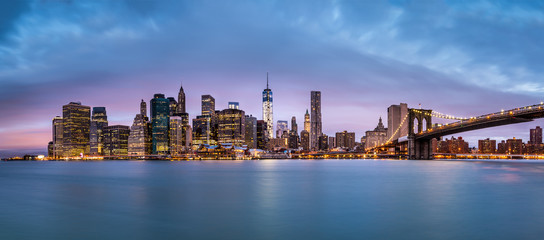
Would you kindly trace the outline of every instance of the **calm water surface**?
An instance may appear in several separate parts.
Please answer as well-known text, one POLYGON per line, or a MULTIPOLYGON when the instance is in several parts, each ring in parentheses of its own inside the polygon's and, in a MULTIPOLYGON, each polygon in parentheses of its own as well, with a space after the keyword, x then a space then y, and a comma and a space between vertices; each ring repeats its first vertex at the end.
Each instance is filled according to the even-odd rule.
POLYGON ((265 160, 261 161, 201 161, 179 162, 129 161, 90 162, 0 162, 0 239, 330 239, 544 239, 544 162, 530 161, 499 162, 495 161, 405 161, 383 160, 265 160))

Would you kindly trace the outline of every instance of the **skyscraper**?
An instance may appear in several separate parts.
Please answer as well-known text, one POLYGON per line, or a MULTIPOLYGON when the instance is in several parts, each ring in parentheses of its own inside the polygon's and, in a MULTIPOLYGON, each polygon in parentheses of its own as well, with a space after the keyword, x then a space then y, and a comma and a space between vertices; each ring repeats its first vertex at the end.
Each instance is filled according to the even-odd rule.
POLYGON ((104 144, 104 156, 124 156, 128 155, 128 141, 130 132, 130 128, 128 126, 120 125, 115 125, 111 126, 107 126, 103 128, 104 144))
POLYGON ((202 95, 202 108, 201 115, 207 115, 211 116, 215 114, 215 99, 210 95, 202 95))
POLYGON ((169 107, 170 111, 169 116, 176 116, 177 108, 177 102, 174 97, 169 97, 167 98, 169 101, 169 107))
POLYGON ((308 133, 312 130, 311 129, 310 114, 308 113, 308 109, 307 109, 305 114, 304 117, 304 129, 302 130, 306 130, 308 133))
POLYGON ((355 134, 354 132, 350 132, 345 131, 341 132, 338 132, 335 134, 336 138, 336 142, 335 147, 341 148, 352 149, 355 147, 355 134))
POLYGON ((388 109, 388 123, 387 121, 388 126, 387 137, 391 139, 391 141, 395 140, 401 137, 408 135, 408 121, 406 120, 403 122, 408 113, 408 108, 406 103, 401 103, 398 105, 391 105, 388 109))
POLYGON ((267 136, 268 136, 267 124, 266 123, 264 120, 258 120, 257 123, 257 148, 259 149, 263 149, 263 151, 266 147, 266 143, 268 140, 267 136))
POLYGON ((128 155, 135 156, 139 156, 150 155, 152 152, 151 124, 149 122, 148 118, 140 113, 135 116, 133 123, 131 127, 129 136, 128 141, 128 155))
POLYGON ((273 94, 270 88, 269 89, 268 78, 268 71, 267 73, 267 88, 265 89, 264 90, 262 94, 263 98, 263 106, 262 104, 263 112, 263 120, 266 122, 267 126, 267 139, 272 139, 273 137, 273 94))
POLYGON ((530 144, 542 144, 542 128, 538 126, 534 129, 530 129, 530 144))
POLYGON ((257 120, 255 117, 246 115, 245 118, 245 144, 247 145, 248 149, 253 149, 257 148, 257 120))
POLYGON ((55 116, 57 117, 54 117, 52 123, 53 127, 52 131, 53 149, 52 156, 55 160, 63 156, 63 126, 63 118, 59 116, 55 116))
POLYGON ((92 114, 90 129, 90 155, 103 155, 103 129, 108 126, 108 123, 106 109, 105 107, 93 107, 92 114))
POLYGON ((296 118, 294 115, 291 120, 291 131, 298 135, 298 126, 296 122, 296 118))
POLYGON ((245 112, 241 110, 237 109, 226 109, 221 111, 218 115, 218 143, 232 143, 233 145, 240 146, 245 143, 245 112))
POLYGON ((153 99, 151 99, 151 103, 152 131, 152 150, 153 154, 165 155, 169 153, 169 121, 170 105, 169 100, 164 97, 164 94, 155 94, 153 99))
POLYGON ((169 147, 170 155, 173 156, 180 156, 183 150, 184 150, 183 141, 184 134, 183 133, 183 125, 181 116, 172 116, 171 118, 170 116, 169 137, 169 147))
POLYGON ((302 150, 308 151, 310 148, 310 135, 308 131, 304 130, 302 131, 301 132, 301 147, 304 149, 302 150))
POLYGON ((178 95, 178 99, 177 104, 176 115, 178 115, 178 116, 182 113, 186 113, 186 99, 183 87, 181 85, 178 95))
POLYGON ((142 116, 143 117, 147 117, 147 107, 146 103, 142 98, 140 105, 140 113, 142 116))
POLYGON ((89 141, 90 139, 90 107, 82 105, 80 102, 71 102, 68 104, 63 106, 63 139, 62 137, 63 145, 63 156, 69 157, 78 156, 89 153, 90 149, 89 141))
POLYGON ((319 91, 311 91, 311 119, 310 138, 310 142, 311 150, 316 150, 320 147, 318 142, 319 138, 322 134, 321 107, 321 92, 319 91))

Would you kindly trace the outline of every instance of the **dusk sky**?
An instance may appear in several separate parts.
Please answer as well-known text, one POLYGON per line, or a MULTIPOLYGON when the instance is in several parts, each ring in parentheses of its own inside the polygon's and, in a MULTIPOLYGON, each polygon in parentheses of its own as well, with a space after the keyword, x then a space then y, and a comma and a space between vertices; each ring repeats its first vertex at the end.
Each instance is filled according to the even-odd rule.
MULTIPOLYGON (((237 101, 245 112, 262 119, 261 94, 266 85, 266 72, 270 72, 270 87, 274 94, 274 123, 296 116, 299 126, 303 126, 303 116, 310 103, 310 90, 322 91, 323 131, 329 135, 342 130, 354 131, 359 142, 365 131, 375 128, 381 115, 386 125, 388 105, 404 102, 415 109, 421 103, 423 108, 463 117, 469 117, 539 103, 544 100, 544 3, 539 1, 335 1, 118 1, 12 1, 0 2, 0 150, 46 149, 51 137, 51 119, 62 114, 62 106, 74 100, 89 106, 105 106, 110 124, 131 125, 142 98, 148 103, 155 93, 162 93, 175 98, 182 83, 187 96, 187 108, 191 119, 200 114, 200 96, 208 93, 216 98, 216 109, 225 109, 228 101, 237 101)), ((544 124, 541 119, 530 123, 499 127, 459 134, 475 146, 477 139, 489 137, 500 140, 513 137, 528 139, 529 129, 544 124)))

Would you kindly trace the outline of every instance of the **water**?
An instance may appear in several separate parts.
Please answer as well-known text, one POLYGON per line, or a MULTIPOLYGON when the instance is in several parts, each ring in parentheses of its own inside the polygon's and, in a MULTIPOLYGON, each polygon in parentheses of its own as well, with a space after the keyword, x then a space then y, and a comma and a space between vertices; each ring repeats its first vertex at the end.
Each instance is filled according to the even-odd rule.
POLYGON ((495 161, 405 161, 383 160, 266 160, 262 161, 202 161, 180 162, 128 161, 90 162, 0 162, 0 239, 428 239, 542 239, 544 232, 544 162, 528 161, 499 162, 495 161))

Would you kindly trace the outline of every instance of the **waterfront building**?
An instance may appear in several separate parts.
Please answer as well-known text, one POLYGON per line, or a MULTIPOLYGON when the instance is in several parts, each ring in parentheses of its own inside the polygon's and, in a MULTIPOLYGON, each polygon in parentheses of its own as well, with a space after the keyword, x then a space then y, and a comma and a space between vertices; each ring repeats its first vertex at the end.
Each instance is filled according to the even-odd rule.
POLYGON ((57 116, 53 118, 52 124, 53 126, 52 131, 53 152, 51 157, 55 159, 61 158, 63 155, 63 118, 59 116, 57 116))
POLYGON ((277 138, 282 138, 287 137, 288 131, 289 133, 288 122, 283 120, 278 120, 277 124, 276 137, 277 138))
POLYGON ((304 149, 302 150, 309 151, 310 149, 310 135, 308 131, 304 130, 303 130, 300 135, 301 135, 301 147, 304 149))
POLYGON ((148 116, 147 113, 147 107, 146 103, 142 98, 140 105, 140 113, 143 117, 147 117, 148 116))
POLYGON ((210 116, 215 115, 215 99, 210 95, 202 95, 201 100, 201 115, 206 116, 204 115, 208 115, 210 116))
POLYGON ((106 109, 105 107, 93 107, 92 114, 90 129, 90 155, 103 155, 103 128, 109 125, 108 124, 106 109))
POLYGON ((48 150, 48 155, 46 155, 50 158, 54 158, 54 154, 53 152, 54 148, 53 141, 50 141, 48 144, 47 148, 48 150))
POLYGON ((104 144, 104 156, 124 156, 128 155, 128 141, 130 133, 130 129, 128 126, 120 125, 115 125, 111 126, 107 126, 103 128, 104 144))
POLYGON ((152 144, 151 129, 151 125, 147 116, 143 115, 141 110, 141 113, 136 115, 131 126, 128 141, 128 155, 133 156, 141 156, 150 155, 152 152, 152 144))
POLYGON ((90 152, 90 143, 89 145, 90 137, 90 107, 82 105, 80 102, 71 102, 68 104, 63 106, 63 136, 62 140, 63 152, 63 157, 70 157, 86 155, 90 152))
POLYGON ((266 144, 268 140, 268 134, 267 123, 263 120, 258 120, 257 123, 257 134, 256 132, 257 138, 257 149, 261 149, 262 150, 266 149, 266 144))
POLYGON ((336 147, 341 148, 348 149, 350 150, 355 148, 355 134, 354 132, 350 132, 344 131, 342 132, 337 132, 336 135, 336 147))
POLYGON ((276 151, 286 149, 288 148, 288 138, 272 138, 274 139, 270 139, 267 143, 267 149, 271 151, 276 151))
POLYGON ((322 126, 321 103, 321 92, 319 91, 311 91, 311 117, 310 122, 311 120, 310 135, 310 145, 312 150, 317 150, 319 147, 319 138, 322 134, 322 126))
POLYGON ((329 149, 332 149, 337 147, 336 142, 336 137, 330 136, 329 135, 328 146, 329 144, 329 149))
POLYGON ((535 145, 542 144, 542 128, 539 126, 538 126, 534 129, 530 129, 530 139, 529 144, 535 145))
POLYGON ((228 102, 228 109, 238 109, 239 111, 239 102, 228 102))
POLYGON ((183 132, 183 125, 181 116, 172 116, 171 118, 170 116, 169 135, 169 147, 170 155, 175 157, 181 155, 184 149, 183 140, 184 135, 183 132))
POLYGON ((401 137, 408 135, 408 123, 405 119, 408 114, 408 107, 406 103, 401 103, 398 105, 391 105, 388 109, 388 123, 387 121, 388 126, 387 137, 392 141, 396 140, 401 137))
POLYGON ((299 145, 299 143, 298 145, 299 139, 298 134, 294 131, 290 131, 288 137, 288 147, 291 149, 297 149, 299 145))
POLYGON ((308 111, 308 109, 306 109, 306 112, 304 116, 304 130, 307 130, 305 131, 310 132, 311 130, 311 126, 310 115, 308 111))
POLYGON ((522 139, 516 139, 515 137, 512 139, 508 139, 506 140, 505 153, 514 155, 515 154, 523 154, 523 144, 522 139))
POLYGON ((248 149, 256 149, 257 147, 257 119, 251 115, 246 115, 245 118, 245 145, 247 145, 248 149))
POLYGON ((178 105, 177 102, 174 97, 170 97, 166 98, 169 100, 169 116, 176 116, 177 108, 178 105))
POLYGON ((362 136, 361 139, 361 147, 362 149, 366 149, 366 136, 362 136))
POLYGON ((266 123, 267 129, 266 139, 272 139, 273 137, 273 95, 272 91, 269 87, 268 76, 268 71, 267 74, 267 85, 266 89, 264 89, 262 94, 263 100, 262 107, 263 119, 266 123))
POLYGON ((496 152, 496 140, 491 140, 488 138, 483 140, 478 140, 478 147, 479 153, 484 154, 492 154, 496 152))
POLYGON ((226 109, 221 111, 218 115, 218 142, 223 144, 226 143, 230 143, 236 146, 240 146, 244 145, 245 141, 245 112, 241 110, 237 109, 226 109))
POLYGON ((215 139, 212 136, 212 129, 211 116, 209 115, 200 115, 202 116, 198 116, 193 120, 192 143, 193 147, 197 147, 202 144, 215 145, 216 143, 215 139))
POLYGON ((382 120, 380 116, 379 121, 379 122, 376 128, 372 131, 366 131, 365 136, 365 149, 369 149, 385 144, 387 140, 387 131, 388 129, 384 127, 382 120))
POLYGON ((318 139, 319 147, 318 147, 320 151, 327 151, 329 149, 328 142, 328 136, 326 134, 322 134, 318 139))
POLYGON ((503 140, 497 144, 497 149, 496 153, 501 154, 505 154, 506 152, 506 142, 503 140))
POLYGON ((186 113, 178 113, 181 119, 182 125, 182 143, 181 141, 182 147, 182 151, 185 152, 191 149, 192 139, 192 129, 189 123, 189 114, 185 112, 186 113))
POLYGON ((164 97, 164 94, 155 94, 150 104, 151 108, 152 136, 152 153, 160 155, 167 155, 169 152, 169 130, 170 104, 169 100, 164 97))
POLYGON ((469 148, 469 144, 460 137, 456 138, 452 136, 452 138, 450 139, 446 139, 438 142, 436 151, 435 152, 439 153, 443 153, 462 154, 471 153, 471 151, 469 148))
POLYGON ((182 113, 186 113, 186 98, 183 87, 181 85, 180 88, 178 95, 178 99, 177 103, 176 114, 177 116, 181 116, 182 113))

